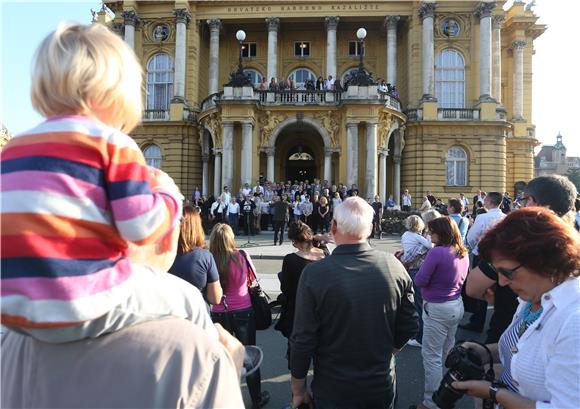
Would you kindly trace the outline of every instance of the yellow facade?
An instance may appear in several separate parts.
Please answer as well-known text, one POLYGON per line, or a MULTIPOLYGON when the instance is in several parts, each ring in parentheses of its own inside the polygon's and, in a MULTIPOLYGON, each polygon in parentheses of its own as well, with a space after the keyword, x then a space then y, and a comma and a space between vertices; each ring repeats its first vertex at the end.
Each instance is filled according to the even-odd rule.
MULTIPOLYGON (((179 58, 176 9, 185 9, 187 16, 185 35, 184 95, 166 106, 166 112, 146 112, 144 122, 132 135, 143 149, 155 145, 161 149, 161 167, 171 175, 186 194, 202 184, 207 194, 220 193, 225 173, 231 172, 232 191, 237 192, 245 178, 255 182, 260 174, 272 176, 276 182, 297 175, 296 164, 287 160, 297 149, 312 154, 315 162, 307 175, 322 178, 330 176, 329 182, 346 183, 355 175, 355 182, 368 193, 397 194, 407 187, 415 198, 429 191, 444 198, 480 190, 513 191, 516 182, 533 178, 533 149, 537 144, 532 117, 532 68, 533 40, 545 30, 533 13, 517 2, 504 12, 502 0, 492 10, 492 53, 496 51, 496 37, 499 33, 501 64, 494 58, 491 69, 491 99, 481 98, 482 36, 478 1, 437 1, 433 17, 433 50, 435 63, 444 50, 456 50, 464 60, 462 90, 464 98, 458 105, 443 109, 444 96, 437 95, 437 81, 434 87, 434 100, 424 99, 424 25, 423 2, 397 1, 319 0, 315 1, 139 1, 105 2, 116 16, 107 24, 127 39, 127 23, 134 26, 134 48, 147 73, 150 59, 160 53, 166 53, 176 62, 179 58), (245 30, 247 43, 256 43, 256 56, 243 59, 244 69, 253 69, 266 78, 272 59, 267 18, 278 18, 275 65, 277 78, 286 79, 297 69, 307 69, 326 78, 329 62, 329 43, 327 17, 337 17, 335 52, 336 58, 335 71, 338 77, 358 66, 359 56, 349 56, 349 42, 357 41, 356 32, 359 27, 366 28, 364 67, 376 78, 389 78, 394 67, 400 102, 376 94, 376 87, 350 87, 345 93, 321 95, 319 100, 306 103, 248 89, 224 87, 237 67, 240 49, 235 37, 237 30, 245 30), (449 149, 459 147, 465 154, 465 179, 451 184, 447 173, 449 149), (219 68, 213 74, 212 67, 210 20, 219 20, 219 68), (387 16, 397 16, 395 48, 396 61, 389 61, 386 21, 387 16), (517 90, 516 44, 523 48, 522 73, 523 89, 517 90), (224 135, 226 123, 232 123, 232 155, 224 155, 224 135), (296 42, 310 43, 309 57, 295 57, 296 42), (225 92, 209 99, 212 75, 217 76, 217 92, 225 92), (169 28, 162 41, 155 37, 155 28, 161 24, 169 28), (356 150, 349 144, 349 125, 356 136, 356 150), (458 31, 449 36, 443 26, 452 26, 458 31), (244 137, 243 132, 251 132, 251 143, 244 137), (244 154, 244 142, 252 151, 244 154), (273 155, 273 165, 268 163, 268 155, 273 155), (521 119, 517 113, 519 103, 522 111, 521 119), (515 96, 521 91, 521 103, 515 96)), ((438 67, 430 67, 434 76, 438 67)))

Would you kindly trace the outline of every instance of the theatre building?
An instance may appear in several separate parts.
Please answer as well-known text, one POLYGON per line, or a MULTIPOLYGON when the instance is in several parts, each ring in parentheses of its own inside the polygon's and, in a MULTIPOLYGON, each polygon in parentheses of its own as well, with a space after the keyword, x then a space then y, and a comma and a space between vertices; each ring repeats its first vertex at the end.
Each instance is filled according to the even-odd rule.
POLYGON ((422 1, 298 0, 128 1, 104 1, 110 11, 95 12, 94 20, 103 23, 124 38, 141 60, 145 75, 143 123, 132 134, 150 163, 168 172, 188 196, 196 185, 207 195, 219 193, 226 184, 236 193, 243 183, 255 184, 260 175, 271 181, 324 179, 336 183, 357 184, 365 197, 394 195, 396 201, 405 187, 417 198, 429 190, 441 198, 482 190, 513 191, 515 184, 534 177, 534 147, 538 144, 532 119, 532 71, 533 40, 545 31, 530 7, 516 0, 508 10, 503 9, 505 1, 422 1), (312 89, 318 77, 333 77, 334 88, 312 89), (374 83, 379 79, 396 87, 396 92, 385 92, 374 83), (289 87, 268 87, 272 78, 289 87))

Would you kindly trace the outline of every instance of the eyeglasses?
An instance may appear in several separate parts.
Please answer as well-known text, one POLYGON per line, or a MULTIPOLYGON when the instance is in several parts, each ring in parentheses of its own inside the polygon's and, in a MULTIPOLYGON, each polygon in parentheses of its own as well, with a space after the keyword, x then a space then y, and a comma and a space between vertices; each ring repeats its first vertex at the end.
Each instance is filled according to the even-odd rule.
POLYGON ((510 281, 513 277, 513 274, 520 268, 524 265, 522 264, 521 264, 516 267, 512 269, 507 269, 499 267, 495 267, 494 265, 490 263, 490 266, 494 269, 496 273, 501 274, 510 281))

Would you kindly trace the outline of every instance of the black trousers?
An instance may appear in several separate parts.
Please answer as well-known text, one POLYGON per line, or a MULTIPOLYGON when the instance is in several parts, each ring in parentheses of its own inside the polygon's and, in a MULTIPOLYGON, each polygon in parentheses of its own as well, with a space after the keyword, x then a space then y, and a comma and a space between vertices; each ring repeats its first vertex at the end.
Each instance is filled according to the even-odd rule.
POLYGON ((279 244, 283 244, 284 233, 285 221, 273 221, 274 235, 274 244, 278 243, 278 235, 279 237, 279 244))

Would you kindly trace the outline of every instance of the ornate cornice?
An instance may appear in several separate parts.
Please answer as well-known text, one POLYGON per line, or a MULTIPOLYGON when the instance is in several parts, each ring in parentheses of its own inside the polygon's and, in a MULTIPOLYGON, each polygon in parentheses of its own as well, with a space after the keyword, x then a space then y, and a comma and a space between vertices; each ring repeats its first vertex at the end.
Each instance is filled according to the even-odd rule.
POLYGON ((394 29, 396 30, 397 28, 398 23, 400 19, 400 16, 396 15, 385 16, 384 25, 387 30, 394 29))
POLYGON ((124 25, 130 25, 136 27, 140 21, 140 20, 137 15, 137 13, 133 10, 128 10, 120 12, 122 17, 123 17, 124 21, 124 25))
POLYGON ((481 19, 492 16, 492 10, 496 7, 496 3, 494 2, 493 2, 481 1, 477 7, 475 12, 475 16, 481 19))
POLYGON ((191 21, 192 17, 190 13, 187 9, 183 8, 179 8, 181 9, 175 9, 174 8, 173 13, 176 17, 176 24, 184 23, 187 27, 188 26, 190 21, 191 21))
POLYGON ((267 17, 265 20, 267 24, 268 30, 269 31, 274 31, 278 32, 280 27, 280 19, 277 17, 267 17))
POLYGON ((328 16, 326 17, 325 18, 325 23, 327 30, 336 30, 340 19, 338 16, 328 16))
POLYGON ((429 17, 434 17, 435 13, 435 10, 437 6, 436 3, 432 2, 422 2, 419 8, 419 16, 422 20, 429 17))
POLYGON ((222 23, 220 19, 210 19, 206 21, 209 26, 211 31, 217 30, 219 32, 220 28, 221 30, 222 23))

